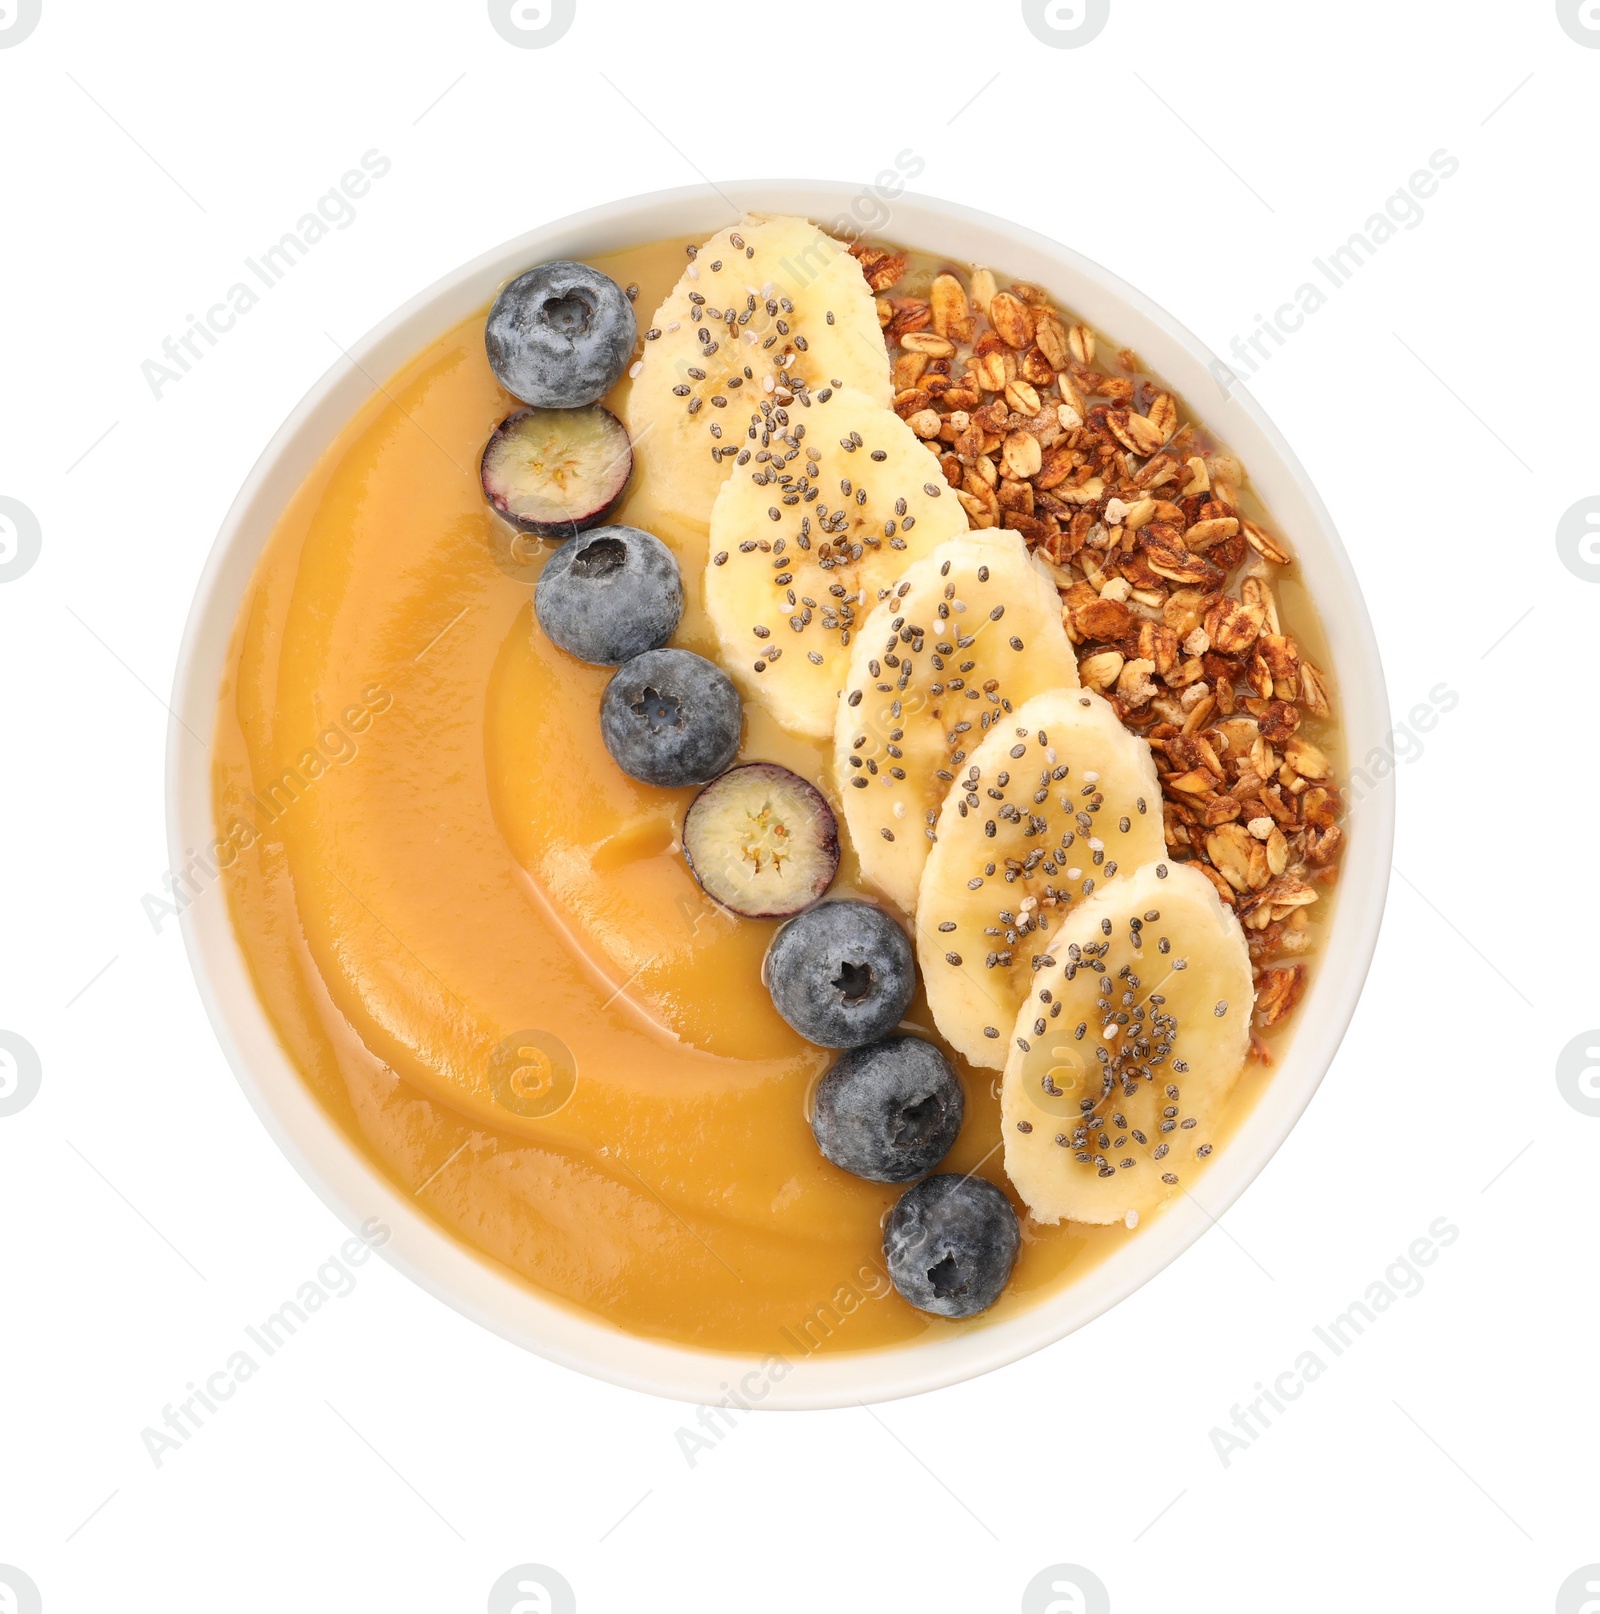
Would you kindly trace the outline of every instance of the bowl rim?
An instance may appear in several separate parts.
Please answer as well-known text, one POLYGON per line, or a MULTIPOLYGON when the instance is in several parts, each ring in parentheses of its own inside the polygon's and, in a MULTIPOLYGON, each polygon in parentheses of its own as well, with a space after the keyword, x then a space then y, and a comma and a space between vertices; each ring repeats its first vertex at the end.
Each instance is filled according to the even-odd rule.
MULTIPOLYGON (((1148 1282, 1219 1220, 1273 1157, 1318 1090, 1350 1022, 1374 954, 1389 883, 1395 815, 1392 769, 1361 800, 1361 834, 1348 837, 1328 939, 1278 1068, 1198 1187, 1155 1217, 1139 1235, 1090 1270, 1000 1321, 945 1325, 904 1345, 788 1358, 698 1349, 629 1333, 540 1292, 454 1239, 369 1163, 320 1107, 283 1049, 260 1001, 216 882, 185 904, 179 922, 199 996, 237 1082, 279 1148, 322 1200, 353 1231, 377 1216, 389 1230, 380 1253, 417 1285, 472 1320, 533 1353, 616 1385, 691 1402, 768 1409, 819 1409, 919 1394, 1000 1368, 1071 1334, 1148 1282)), ((1001 218, 926 193, 790 178, 709 183, 623 198, 540 225, 443 275, 350 346, 300 399, 254 464, 222 523, 196 587, 174 674, 165 780, 170 868, 181 871, 213 837, 209 749, 232 635, 256 562, 286 502, 355 409, 432 338, 489 300, 497 287, 532 260, 588 256, 676 236, 702 238, 747 212, 804 214, 828 229, 858 219, 861 198, 887 206, 888 217, 858 230, 967 263, 998 262, 1012 278, 1036 280, 1100 331, 1137 350, 1149 369, 1197 407, 1195 415, 1240 457, 1292 548, 1322 621, 1350 759, 1384 745, 1390 713, 1378 645, 1353 567, 1322 501, 1286 440, 1219 358, 1152 300, 1073 249, 1001 218)))

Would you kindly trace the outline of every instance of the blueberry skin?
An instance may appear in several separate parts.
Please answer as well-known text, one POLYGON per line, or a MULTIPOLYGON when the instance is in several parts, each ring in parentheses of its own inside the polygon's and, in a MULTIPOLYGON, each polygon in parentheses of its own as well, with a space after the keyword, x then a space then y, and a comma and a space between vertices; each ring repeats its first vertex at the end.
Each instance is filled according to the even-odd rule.
POLYGON ((627 525, 611 525, 592 529, 568 541, 551 556, 537 582, 534 600, 536 616, 546 635, 561 649, 587 663, 616 666, 666 643, 678 626, 684 603, 680 572, 673 554, 654 535, 627 525))
POLYGON ((895 1183, 911 1181, 936 1167, 954 1144, 964 1116, 964 1090, 949 1061, 937 1047, 919 1038, 901 1035, 843 1053, 821 1081, 815 1096, 812 1126, 820 1151, 836 1166, 866 1180, 895 1183))
POLYGON ((884 910, 869 902, 836 900, 820 904, 788 922, 777 934, 768 950, 763 974, 778 1012, 802 1037, 825 1047, 857 1048, 885 1037, 901 1022, 915 992, 916 978, 912 947, 903 928, 884 910))
POLYGON ((891 1280, 904 1299, 922 1311, 949 1318, 969 1317, 985 1310, 999 1298, 1013 1270, 1021 1240, 1019 1221, 1006 1196, 990 1182, 977 1177, 942 1174, 927 1178, 906 1192, 892 1209, 885 1225, 884 1250, 891 1280))
POLYGON ((706 783, 726 770, 736 755, 741 738, 742 703, 730 680, 717 666, 692 652, 676 649, 653 649, 624 662, 607 686, 600 706, 602 738, 613 759, 627 775, 648 784, 672 788, 706 783))
POLYGON ((537 266, 514 279, 501 291, 490 312, 486 327, 486 345, 490 366, 503 388, 527 404, 549 408, 576 408, 593 404, 611 390, 626 369, 637 338, 637 322, 631 302, 614 280, 585 264, 562 260, 537 266))

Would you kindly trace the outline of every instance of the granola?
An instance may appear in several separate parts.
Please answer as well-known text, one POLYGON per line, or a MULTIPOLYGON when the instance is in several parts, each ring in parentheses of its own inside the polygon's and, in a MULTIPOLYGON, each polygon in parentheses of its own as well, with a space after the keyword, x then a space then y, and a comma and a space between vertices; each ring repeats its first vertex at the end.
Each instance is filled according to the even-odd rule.
MULTIPOLYGON (((926 443, 975 528, 1013 529, 1049 570, 1061 595, 1064 626, 1078 653, 1081 682, 1111 700, 1124 725, 1150 742, 1162 784, 1165 835, 1173 858, 1195 864, 1242 922, 1255 964, 1257 1030, 1281 1027, 1304 992, 1316 907, 1335 881, 1343 838, 1343 802, 1329 752, 1335 739, 1331 682, 1282 622, 1276 583, 1295 563, 1249 488, 1244 469, 1126 349, 1107 353, 1100 338, 1033 284, 1000 284, 989 269, 961 270, 859 242, 852 248, 873 291, 892 364, 895 410, 926 443)), ((1267 1043, 1255 1037, 1255 1057, 1271 1061, 1267 1043)))

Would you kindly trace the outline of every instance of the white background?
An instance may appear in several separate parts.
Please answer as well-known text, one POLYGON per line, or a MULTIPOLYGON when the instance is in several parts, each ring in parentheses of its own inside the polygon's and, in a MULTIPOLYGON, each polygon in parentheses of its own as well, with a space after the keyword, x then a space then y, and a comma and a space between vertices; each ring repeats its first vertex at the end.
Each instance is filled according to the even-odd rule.
POLYGON ((0 590, 5 862, 0 910, 0 1022, 39 1050, 43 1089, 0 1130, 0 1560, 28 1571, 49 1614, 78 1610, 478 1610, 505 1568, 531 1559, 559 1567, 586 1611, 1013 1609, 1039 1569, 1066 1560, 1095 1570, 1117 1610, 1550 1609, 1571 1572, 1599 1559, 1594 1227, 1600 1124, 1561 1099, 1558 1052, 1599 1019, 1593 858, 1595 584, 1561 566, 1554 531, 1569 506, 1598 492, 1593 154, 1600 53, 1568 38, 1552 0, 1348 0, 1337 8, 1258 0, 1114 0, 1104 33, 1077 50, 1037 43, 1015 2, 808 0, 787 7, 580 0, 570 32, 546 50, 505 44, 478 3, 128 5, 46 0, 36 32, 0 56, 0 490, 38 516, 42 557, 0 590), (1222 1225, 1132 1300, 1057 1347, 974 1384, 877 1409, 748 1418, 691 1469, 675 1436, 692 1411, 553 1369, 466 1323, 377 1261, 159 1470, 139 1438, 347 1236, 272 1146, 227 1071, 196 999, 175 924, 153 933, 139 899, 161 888, 164 702, 194 581, 234 491, 283 416, 347 344, 438 275, 509 236, 602 199, 709 178, 803 175, 866 182, 909 147, 927 162, 915 187, 1028 223, 1110 266, 1223 352, 1442 148, 1461 170, 1250 382, 1317 481, 1354 559, 1376 622, 1398 721, 1442 682, 1460 698, 1401 768, 1397 873, 1374 973, 1330 1076, 1292 1138, 1222 1225), (350 228, 333 234, 158 403, 139 369, 373 147, 393 160, 350 228), (1209 1437, 1441 1216, 1461 1233, 1405 1298, 1227 1468, 1209 1437))

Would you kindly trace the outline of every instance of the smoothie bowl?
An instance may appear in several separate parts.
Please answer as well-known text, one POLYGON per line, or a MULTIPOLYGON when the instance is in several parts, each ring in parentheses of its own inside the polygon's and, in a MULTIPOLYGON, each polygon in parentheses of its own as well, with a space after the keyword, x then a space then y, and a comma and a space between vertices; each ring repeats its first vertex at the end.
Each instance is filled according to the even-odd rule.
POLYGON ((1393 801, 1380 778, 1351 813, 1344 762, 1380 745, 1388 710, 1365 606, 1325 512, 1281 439, 1194 339, 1136 294, 1069 250, 956 205, 903 196, 881 238, 851 238, 846 188, 789 183, 696 189, 613 205, 534 232, 445 279, 352 349, 288 420, 234 504, 201 582, 177 676, 168 812, 186 938, 204 1002, 244 1090, 301 1173, 352 1226, 381 1216, 395 1264, 462 1312, 542 1355, 623 1384, 700 1401, 797 1408, 906 1394, 983 1372, 1061 1337, 1130 1292, 1208 1228, 1276 1150, 1331 1061, 1370 962, 1386 887, 1393 801))

